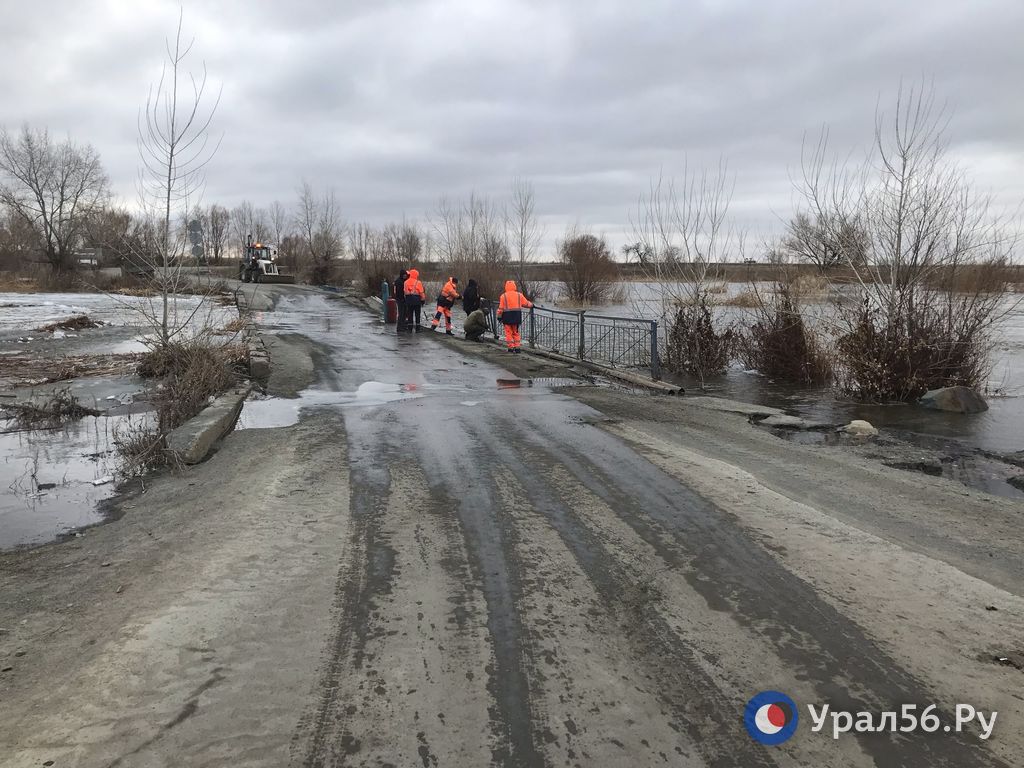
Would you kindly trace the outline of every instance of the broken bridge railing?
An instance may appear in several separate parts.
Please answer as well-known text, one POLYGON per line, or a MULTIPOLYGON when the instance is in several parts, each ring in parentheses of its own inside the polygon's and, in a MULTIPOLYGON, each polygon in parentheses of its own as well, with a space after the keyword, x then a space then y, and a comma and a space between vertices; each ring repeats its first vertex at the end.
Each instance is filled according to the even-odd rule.
MULTIPOLYGON (((589 311, 570 311, 537 306, 524 311, 521 331, 524 341, 532 348, 544 349, 581 360, 623 368, 648 369, 652 378, 656 380, 660 378, 660 363, 658 351, 658 322, 650 319, 611 316, 589 311)), ((492 303, 489 311, 492 331, 496 339, 502 339, 503 329, 497 317, 497 307, 492 303)))

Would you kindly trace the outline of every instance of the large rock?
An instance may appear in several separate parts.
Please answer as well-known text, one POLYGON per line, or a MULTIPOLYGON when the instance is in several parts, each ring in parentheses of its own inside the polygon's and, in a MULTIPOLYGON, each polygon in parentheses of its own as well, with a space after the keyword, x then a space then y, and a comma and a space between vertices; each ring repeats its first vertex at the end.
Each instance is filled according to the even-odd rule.
POLYGON ((971 388, 963 386, 954 386, 929 391, 919 399, 919 404, 927 408, 949 412, 970 414, 983 412, 988 410, 988 404, 979 393, 971 388))
POLYGON ((840 427, 837 431, 843 432, 855 437, 870 437, 878 435, 878 430, 866 420, 853 420, 845 426, 840 427))

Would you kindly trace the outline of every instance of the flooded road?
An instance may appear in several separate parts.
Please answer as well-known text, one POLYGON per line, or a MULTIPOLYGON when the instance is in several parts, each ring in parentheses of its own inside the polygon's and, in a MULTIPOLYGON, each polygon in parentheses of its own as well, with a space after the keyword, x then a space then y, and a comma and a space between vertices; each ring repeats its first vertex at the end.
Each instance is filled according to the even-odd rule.
MULTIPOLYGON (((776 757, 744 733, 737 712, 745 693, 769 683, 753 669, 719 665, 708 654, 720 641, 705 623, 716 612, 733 623, 752 658, 774 658, 772 678, 828 696, 841 678, 857 688, 851 695, 865 707, 921 699, 925 685, 865 632, 786 568, 720 509, 596 426, 601 414, 543 386, 509 386, 522 380, 496 366, 453 353, 420 334, 396 334, 362 313, 304 299, 281 302, 267 320, 269 330, 308 337, 323 349, 319 385, 299 396, 299 418, 315 419, 327 408, 341 409, 348 449, 353 527, 347 545, 350 556, 339 574, 332 656, 323 673, 321 701, 310 711, 306 765, 407 763, 421 758, 424 765, 694 764, 771 765, 776 757)), ((987 764, 982 752, 969 741, 895 743, 875 735, 856 744, 875 760, 898 757, 901 765, 987 764)), ((829 763, 807 741, 789 753, 817 765, 829 763)), ((282 402, 251 403, 254 427, 282 402)), ((845 764, 859 762, 845 749, 845 764)))
POLYGON ((572 371, 547 362, 423 334, 398 334, 345 302, 279 289, 277 305, 261 319, 272 362, 268 398, 248 402, 239 426, 213 458, 181 477, 162 478, 128 503, 125 516, 78 541, 0 559, 0 588, 11 599, 0 608, 0 651, 13 669, 0 680, 0 751, 20 767, 54 760, 76 765, 511 766, 1012 766, 1024 747, 1020 670, 997 661, 1024 650, 1024 575, 1018 505, 949 483, 778 440, 735 416, 678 400, 585 385, 561 390, 572 371), (935 702, 944 723, 961 700, 1000 717, 990 740, 981 739, 976 724, 961 733, 844 732, 813 732, 807 706, 878 713, 935 702), (777 747, 762 744, 743 725, 747 701, 764 690, 785 692, 800 709, 796 735, 777 747), (56 616, 34 598, 49 589, 46 605, 80 605, 56 616))

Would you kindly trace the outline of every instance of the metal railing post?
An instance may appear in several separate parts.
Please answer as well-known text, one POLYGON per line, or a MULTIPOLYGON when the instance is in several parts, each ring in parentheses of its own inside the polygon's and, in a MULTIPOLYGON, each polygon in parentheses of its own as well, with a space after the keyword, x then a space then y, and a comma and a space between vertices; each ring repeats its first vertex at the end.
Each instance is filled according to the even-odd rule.
POLYGON ((536 344, 535 317, 534 307, 530 307, 529 312, 529 324, 528 343, 531 348, 535 348, 536 344))
POLYGON ((578 354, 578 359, 585 360, 585 311, 580 311, 578 314, 578 329, 579 333, 578 354))
POLYGON ((652 379, 656 381, 660 379, 660 366, 658 340, 658 321, 651 321, 650 343, 651 347, 650 352, 650 367, 652 379))

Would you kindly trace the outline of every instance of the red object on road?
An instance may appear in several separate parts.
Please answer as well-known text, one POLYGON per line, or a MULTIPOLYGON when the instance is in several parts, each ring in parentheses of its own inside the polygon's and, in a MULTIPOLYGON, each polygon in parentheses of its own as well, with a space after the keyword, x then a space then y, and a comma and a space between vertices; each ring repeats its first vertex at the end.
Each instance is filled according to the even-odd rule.
POLYGON ((387 301, 385 318, 387 324, 393 324, 397 322, 398 310, 398 306, 396 301, 393 297, 389 297, 387 301))

